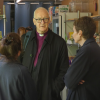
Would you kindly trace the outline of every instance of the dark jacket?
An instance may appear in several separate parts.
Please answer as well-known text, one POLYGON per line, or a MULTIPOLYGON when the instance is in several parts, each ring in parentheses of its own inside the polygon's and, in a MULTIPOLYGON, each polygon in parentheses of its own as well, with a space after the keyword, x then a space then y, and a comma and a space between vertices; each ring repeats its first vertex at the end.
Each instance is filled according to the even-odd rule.
POLYGON ((94 38, 92 38, 87 40, 86 40, 82 47, 79 50, 76 56, 72 62, 72 63, 67 72, 65 76, 65 83, 68 88, 69 88, 69 92, 67 100, 100 100, 100 48, 97 43, 96 43, 94 38), (78 85, 81 80, 85 80, 86 81, 82 84, 78 85))
MULTIPOLYGON (((38 57, 38 61, 36 66, 34 69, 33 63, 36 53, 37 49, 36 36, 36 32, 35 29, 32 33, 24 54, 22 64, 26 66, 29 70, 30 71, 33 78, 36 83, 38 94, 38 99, 41 100, 61 100, 60 95, 60 93, 63 89, 65 85, 63 81, 63 78, 66 72, 68 67, 69 67, 68 54, 67 47, 66 43, 63 38, 54 33, 50 30, 48 32, 46 39, 45 39, 39 55, 38 57)), ((22 37, 22 44, 23 42, 24 34, 22 37)))
POLYGON ((31 76, 26 67, 23 66, 16 61, 9 61, 4 57, 0 59, 0 100, 37 100, 36 88, 35 88, 33 80, 31 77, 31 76))

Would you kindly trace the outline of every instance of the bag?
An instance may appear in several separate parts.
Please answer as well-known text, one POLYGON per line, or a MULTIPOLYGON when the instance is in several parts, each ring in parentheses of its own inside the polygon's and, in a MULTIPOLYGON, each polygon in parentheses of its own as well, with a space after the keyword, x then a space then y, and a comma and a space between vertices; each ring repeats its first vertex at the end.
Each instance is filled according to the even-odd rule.
POLYGON ((24 52, 25 50, 27 45, 32 31, 28 31, 25 35, 23 46, 24 52))

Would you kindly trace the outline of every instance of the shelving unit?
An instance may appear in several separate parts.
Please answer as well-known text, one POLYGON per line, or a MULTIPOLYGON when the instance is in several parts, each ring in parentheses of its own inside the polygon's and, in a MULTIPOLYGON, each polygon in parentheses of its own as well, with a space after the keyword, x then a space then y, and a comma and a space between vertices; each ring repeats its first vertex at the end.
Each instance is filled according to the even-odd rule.
POLYGON ((89 16, 91 17, 96 21, 100 21, 100 15, 97 15, 93 16, 89 16))
MULTIPOLYGON (((96 21, 100 21, 100 15, 97 15, 93 16, 89 16, 92 18, 96 21)), ((74 21, 78 18, 73 18, 75 19, 69 19, 64 22, 66 23, 67 22, 74 21)))

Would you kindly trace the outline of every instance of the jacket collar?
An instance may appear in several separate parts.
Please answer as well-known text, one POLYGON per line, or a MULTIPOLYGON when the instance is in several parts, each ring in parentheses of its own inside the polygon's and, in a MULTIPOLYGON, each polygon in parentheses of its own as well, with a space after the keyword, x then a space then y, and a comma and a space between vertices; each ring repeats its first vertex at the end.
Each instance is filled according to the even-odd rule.
POLYGON ((94 38, 90 38, 88 39, 84 42, 83 46, 88 44, 92 42, 95 42, 95 39, 94 38))
MULTIPOLYGON (((95 42, 95 39, 93 38, 88 39, 86 40, 81 48, 88 44, 92 42, 95 42)), ((76 52, 78 53, 80 49, 79 48, 76 52)))
POLYGON ((36 37, 36 29, 32 31, 30 38, 31 40, 36 37))
POLYGON ((1 55, 0 58, 0 62, 10 62, 17 63, 21 63, 17 60, 12 58, 8 59, 5 55, 1 55))
POLYGON ((51 43, 55 33, 52 32, 52 30, 48 29, 48 33, 46 38, 45 41, 47 41, 50 45, 51 43))
MULTIPOLYGON (((51 44, 53 37, 55 33, 53 35, 53 32, 49 29, 48 28, 48 33, 46 38, 45 41, 49 43, 47 44, 51 44)), ((31 35, 30 40, 34 39, 35 37, 36 39, 36 30, 37 29, 33 30, 31 35)))

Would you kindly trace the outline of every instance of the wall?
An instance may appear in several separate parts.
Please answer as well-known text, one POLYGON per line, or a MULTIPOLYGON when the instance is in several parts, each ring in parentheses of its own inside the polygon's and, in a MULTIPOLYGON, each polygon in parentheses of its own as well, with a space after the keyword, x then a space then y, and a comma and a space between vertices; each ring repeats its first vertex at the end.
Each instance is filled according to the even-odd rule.
POLYGON ((62 3, 62 5, 69 5, 69 2, 73 1, 71 0, 63 0, 62 3))
POLYGON ((93 13, 93 15, 98 15, 98 0, 97 1, 97 11, 95 11, 95 4, 94 0, 90 0, 93 2, 89 2, 89 12, 93 13))
MULTIPOLYGON (((89 12, 91 12, 93 16, 98 15, 100 15, 100 0, 80 0, 83 1, 88 1, 88 3, 89 7, 88 5, 89 12), (95 11, 95 3, 97 3, 97 11, 95 11)), ((63 0, 62 3, 62 5, 69 5, 69 2, 74 1, 80 1, 78 0, 63 0)), ((100 25, 100 21, 96 21, 96 28, 97 26, 96 32, 99 32, 100 34, 100 27, 99 29, 100 25)))
MULTIPOLYGON (((99 11, 98 11, 99 9, 98 9, 99 7, 98 6, 99 6, 99 3, 98 0, 88 0, 88 3, 89 3, 89 12, 91 12, 93 15, 98 15, 99 11), (97 11, 95 11, 95 2, 97 2, 97 11)), ((62 5, 69 5, 69 2, 73 1, 73 0, 64 0, 62 1, 62 5)), ((74 0, 75 1, 75 0, 74 0)), ((78 1, 78 0, 77 0, 78 1)), ((83 0, 84 1, 84 0, 83 0)))

